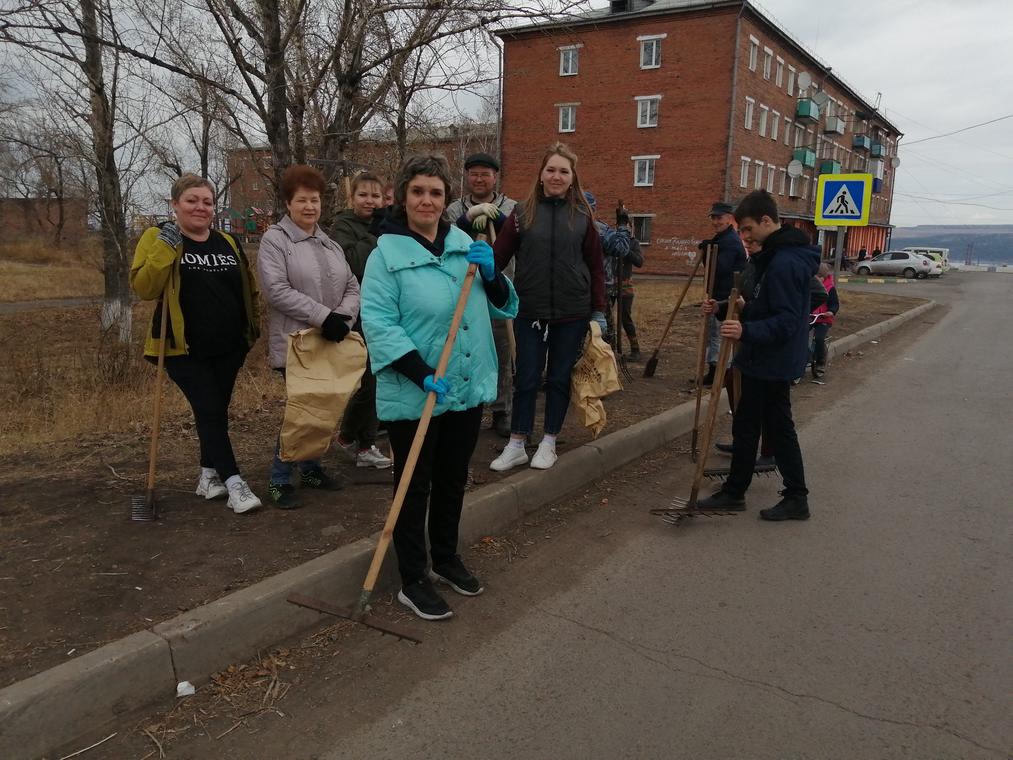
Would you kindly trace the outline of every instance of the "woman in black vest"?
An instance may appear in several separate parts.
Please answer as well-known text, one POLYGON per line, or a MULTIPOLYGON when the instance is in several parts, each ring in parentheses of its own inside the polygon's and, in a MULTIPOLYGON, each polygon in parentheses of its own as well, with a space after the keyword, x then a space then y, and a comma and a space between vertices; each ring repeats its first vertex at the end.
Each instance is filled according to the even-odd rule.
POLYGON ((501 270, 516 257, 515 287, 520 299, 519 313, 514 322, 517 354, 510 441, 500 456, 489 465, 493 471, 504 471, 529 462, 524 446, 527 436, 533 432, 536 397, 543 370, 547 367, 544 436, 530 465, 538 469, 548 469, 556 462, 555 441, 564 421, 570 399, 570 375, 579 356, 590 318, 596 320, 605 333, 606 296, 601 242, 576 171, 577 158, 564 143, 555 143, 545 155, 529 197, 516 207, 504 224, 495 245, 496 264, 501 270))

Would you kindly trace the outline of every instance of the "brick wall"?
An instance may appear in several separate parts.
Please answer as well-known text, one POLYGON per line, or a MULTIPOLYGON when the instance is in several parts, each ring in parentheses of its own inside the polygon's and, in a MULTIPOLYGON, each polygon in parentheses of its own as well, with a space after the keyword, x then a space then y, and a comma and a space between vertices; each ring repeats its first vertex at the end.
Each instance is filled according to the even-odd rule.
MULTIPOLYGON (((55 199, 33 198, 0 198, 0 236, 7 241, 14 241, 24 238, 34 238, 53 243, 59 218, 59 205, 55 199)), ((62 232, 62 242, 71 243, 88 233, 87 218, 88 207, 84 199, 64 199, 64 224, 62 232)))

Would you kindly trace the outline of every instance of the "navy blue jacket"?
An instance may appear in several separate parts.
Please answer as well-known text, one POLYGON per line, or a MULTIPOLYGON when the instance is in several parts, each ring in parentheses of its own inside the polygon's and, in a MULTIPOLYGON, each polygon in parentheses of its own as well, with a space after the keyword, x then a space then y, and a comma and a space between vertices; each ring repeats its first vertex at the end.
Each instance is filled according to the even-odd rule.
POLYGON ((746 375, 761 380, 790 381, 803 375, 808 355, 811 281, 820 264, 820 249, 810 245, 807 235, 792 227, 783 227, 767 238, 761 251, 753 256, 756 267, 756 279, 751 298, 747 297, 741 317, 742 335, 735 365, 746 375))
POLYGON ((712 294, 712 298, 719 301, 727 298, 733 286, 735 272, 740 272, 744 269, 747 260, 745 250, 737 231, 732 225, 709 241, 705 241, 704 246, 707 242, 714 243, 717 247, 717 266, 712 294))

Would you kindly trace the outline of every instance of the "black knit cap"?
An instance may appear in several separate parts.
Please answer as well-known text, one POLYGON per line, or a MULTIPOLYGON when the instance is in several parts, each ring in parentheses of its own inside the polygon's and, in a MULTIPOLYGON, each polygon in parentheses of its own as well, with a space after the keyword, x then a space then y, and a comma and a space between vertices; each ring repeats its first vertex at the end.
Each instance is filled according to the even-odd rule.
POLYGON ((727 214, 734 214, 734 207, 730 204, 722 202, 715 202, 712 206, 708 216, 717 216, 727 214))
POLYGON ((491 155, 484 153, 476 153, 467 157, 464 164, 464 169, 469 169, 474 166, 486 166, 498 172, 500 168, 499 163, 491 155))

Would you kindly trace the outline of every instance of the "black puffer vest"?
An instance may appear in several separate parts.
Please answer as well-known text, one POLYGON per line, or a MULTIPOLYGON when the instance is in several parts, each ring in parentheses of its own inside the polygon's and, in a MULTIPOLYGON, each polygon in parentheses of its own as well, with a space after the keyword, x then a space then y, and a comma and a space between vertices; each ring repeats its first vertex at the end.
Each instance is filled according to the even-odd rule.
POLYGON ((583 210, 572 211, 564 199, 545 199, 540 202, 534 224, 529 227, 523 216, 523 208, 519 203, 515 210, 515 217, 522 242, 516 254, 516 269, 514 284, 520 300, 518 319, 539 320, 587 319, 591 313, 591 274, 583 257, 582 246, 588 230, 589 218, 583 210))

